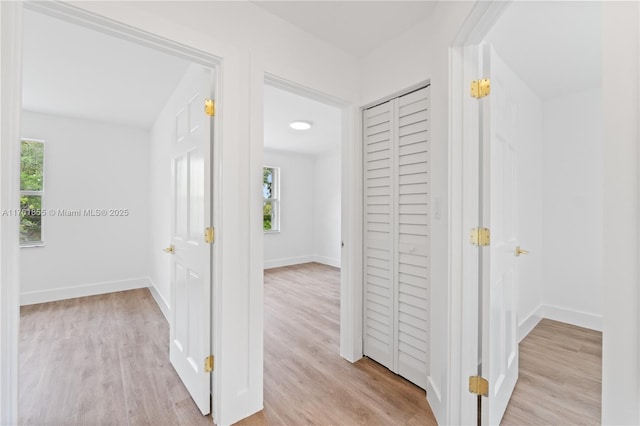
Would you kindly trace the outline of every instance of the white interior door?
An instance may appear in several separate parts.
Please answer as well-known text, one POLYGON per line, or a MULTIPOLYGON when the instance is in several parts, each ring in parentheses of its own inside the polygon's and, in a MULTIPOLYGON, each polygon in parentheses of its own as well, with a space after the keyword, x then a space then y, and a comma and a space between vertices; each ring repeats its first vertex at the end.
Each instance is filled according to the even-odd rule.
POLYGON ((427 386, 428 330, 428 230, 429 178, 428 170, 429 152, 429 86, 365 110, 363 115, 365 200, 364 261, 364 354, 423 388, 427 386))
POLYGON ((364 265, 364 328, 363 332, 364 354, 395 372, 394 360, 396 349, 394 328, 396 299, 394 280, 395 272, 395 256, 392 224, 395 213, 393 184, 392 182, 395 130, 392 124, 392 102, 390 101, 364 111, 363 121, 364 143, 364 173, 365 201, 364 209, 365 223, 364 236, 365 242, 364 265))
POLYGON ((170 334, 170 360, 201 412, 206 415, 211 411, 210 396, 211 373, 205 372, 205 360, 211 353, 211 244, 205 241, 205 229, 211 226, 211 117, 204 112, 205 99, 210 97, 210 71, 197 66, 192 66, 176 91, 178 95, 178 101, 175 105, 175 122, 172 143, 172 196, 173 201, 171 233, 171 242, 174 252, 171 258, 171 311, 170 334))
POLYGON ((429 151, 429 86, 397 98, 395 105, 398 125, 396 157, 396 185, 397 199, 395 240, 397 293, 396 304, 397 373, 424 389, 427 385, 428 332, 428 285, 429 245, 429 151))
POLYGON ((483 61, 484 75, 491 79, 491 94, 482 100, 483 115, 484 167, 485 184, 482 197, 491 235, 488 258, 483 263, 483 267, 489 267, 483 278, 482 374, 489 382, 489 398, 483 398, 483 424, 497 425, 501 421, 518 379, 517 298, 516 250, 518 243, 517 161, 518 151, 517 141, 514 137, 517 112, 513 96, 509 91, 502 76, 505 70, 490 46, 484 46, 483 61))

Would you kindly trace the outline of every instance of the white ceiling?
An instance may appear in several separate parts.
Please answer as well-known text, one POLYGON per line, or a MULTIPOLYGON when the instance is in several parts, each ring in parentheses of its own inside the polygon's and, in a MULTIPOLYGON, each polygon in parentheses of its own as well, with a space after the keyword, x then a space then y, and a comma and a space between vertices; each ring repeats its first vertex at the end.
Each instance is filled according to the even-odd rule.
POLYGON ((26 10, 24 14, 23 107, 27 110, 145 128, 150 127, 186 70, 188 62, 173 56, 32 11, 26 10))
MULTIPOLYGON (((23 96, 24 109, 146 128, 150 127, 189 64, 186 60, 34 12, 25 10, 23 96)), ((543 99, 586 88, 596 87, 600 82, 600 6, 598 2, 513 2, 487 38, 501 55, 531 88, 543 99)), ((365 55, 378 45, 413 26, 432 12, 436 1, 259 1, 254 4, 357 56, 365 55)), ((265 145, 269 148, 315 154, 337 149, 340 139, 340 112, 336 108, 267 86, 265 96, 265 145), (307 132, 294 131, 287 126, 292 120, 310 120, 315 126, 307 132)))
POLYGON ((321 39, 358 57, 362 57, 369 53, 383 43, 407 30, 430 15, 437 1, 417 1, 253 1, 256 5, 312 34, 321 39))
POLYGON ((341 109, 270 86, 264 85, 264 148, 315 155, 338 151, 341 145, 341 109), (312 122, 311 130, 294 130, 289 127, 290 122, 299 120, 312 122))
POLYGON ((538 2, 516 2, 511 4, 486 39, 493 44, 497 52, 535 93, 543 100, 577 91, 597 87, 601 84, 601 7, 600 2, 578 1, 538 2))

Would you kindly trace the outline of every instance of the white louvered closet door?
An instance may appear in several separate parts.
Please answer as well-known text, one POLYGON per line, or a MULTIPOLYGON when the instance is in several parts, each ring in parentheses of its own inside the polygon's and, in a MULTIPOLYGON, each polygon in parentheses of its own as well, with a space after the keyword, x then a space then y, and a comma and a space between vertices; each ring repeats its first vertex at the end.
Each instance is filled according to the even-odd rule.
POLYGON ((391 179, 393 154, 392 150, 391 101, 364 111, 365 159, 365 204, 364 208, 365 220, 365 277, 364 300, 365 314, 364 351, 366 355, 392 370, 394 366, 395 345, 394 340, 394 304, 393 265, 393 254, 394 250, 392 222, 394 213, 393 204, 392 177, 391 179))
POLYGON ((365 225, 364 354, 425 389, 427 376, 428 282, 429 132, 429 88, 426 87, 364 111, 365 161, 365 225))

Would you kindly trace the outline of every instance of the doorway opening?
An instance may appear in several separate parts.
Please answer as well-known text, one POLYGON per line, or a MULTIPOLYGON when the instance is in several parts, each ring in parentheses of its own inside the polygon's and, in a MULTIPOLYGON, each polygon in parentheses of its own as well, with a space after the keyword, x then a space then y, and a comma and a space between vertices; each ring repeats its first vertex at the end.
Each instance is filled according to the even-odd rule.
MULTIPOLYGON (((462 129, 459 140, 465 140, 460 158, 471 168, 456 171, 468 189, 453 186, 454 214, 461 212, 463 232, 478 227, 491 229, 490 243, 485 246, 458 246, 463 260, 463 307, 462 334, 471 338, 463 341, 463 363, 463 381, 478 374, 489 382, 488 394, 482 397, 482 423, 517 422, 527 402, 520 397, 532 380, 518 381, 518 374, 538 382, 539 386, 556 389, 580 382, 590 390, 578 397, 567 388, 555 411, 539 411, 539 424, 551 421, 572 423, 600 421, 601 389, 601 350, 603 275, 603 124, 600 79, 600 3, 577 2, 573 3, 497 4, 476 8, 487 20, 466 33, 456 52, 460 61, 454 61, 455 86, 460 95, 454 99, 454 111, 466 113, 463 120, 454 112, 454 127, 462 129), (475 100, 469 93, 469 82, 482 78, 490 79, 490 95, 475 100), (576 335, 572 348, 558 349, 544 334, 563 334, 567 343, 576 335), (583 362, 589 367, 577 372, 561 369, 570 379, 555 378, 560 364, 574 365, 583 362), (455 205, 455 200, 472 201, 473 207, 463 209, 455 205), (532 349, 544 363, 536 362, 531 355, 532 349), (589 234, 578 232, 588 222, 589 234), (572 34, 566 33, 567 23, 571 22, 572 34), (542 376, 551 379, 540 384, 542 376)), ((462 422, 476 422, 476 396, 462 390, 462 422)))
MULTIPOLYGON (((342 219, 342 108, 322 102, 306 93, 296 93, 273 85, 267 80, 264 86, 264 150, 262 175, 264 250, 264 415, 269 416, 278 411, 281 391, 296 389, 295 394, 311 395, 321 373, 314 365, 330 365, 344 361, 340 357, 340 307, 342 219), (308 380, 293 380, 293 375, 282 373, 287 367, 308 380)), ((291 421, 299 421, 299 414, 290 408, 289 412, 279 412, 279 416, 292 416, 291 421)))
MULTIPOLYGON (((213 352, 212 314, 214 249, 201 236, 217 215, 212 199, 219 195, 212 178, 213 152, 214 118, 204 113, 205 100, 216 94, 216 59, 144 34, 78 12, 72 6, 29 4, 24 9, 22 136, 29 140, 45 140, 38 195, 28 191, 22 198, 38 221, 28 221, 29 217, 21 212, 24 242, 20 257, 22 322, 20 353, 19 423, 58 423, 75 419, 80 423, 123 422, 178 422, 186 415, 191 422, 211 423, 211 417, 201 416, 211 411, 212 375, 203 373, 201 360, 213 352), (196 385, 185 378, 185 365, 193 365, 201 374, 196 385), (50 398, 37 394, 34 389, 59 397, 59 402, 42 406, 39 402, 50 398), (150 386, 158 391, 158 398, 140 400, 150 386), (189 289, 199 288, 199 294, 180 293, 185 281, 189 289), (206 327, 183 329, 184 323, 206 323, 206 327), (201 247, 197 256, 179 244, 201 247), (180 158, 176 146, 186 146, 189 154, 180 158), (148 365, 156 365, 162 373, 149 374, 148 365), (186 261, 200 258, 197 269, 186 261), (145 392, 135 388, 145 382, 145 392), (184 348, 184 359, 175 356, 184 348)), ((22 181, 28 181, 33 168, 23 168, 22 181)), ((24 154, 23 165, 34 159, 24 154)))

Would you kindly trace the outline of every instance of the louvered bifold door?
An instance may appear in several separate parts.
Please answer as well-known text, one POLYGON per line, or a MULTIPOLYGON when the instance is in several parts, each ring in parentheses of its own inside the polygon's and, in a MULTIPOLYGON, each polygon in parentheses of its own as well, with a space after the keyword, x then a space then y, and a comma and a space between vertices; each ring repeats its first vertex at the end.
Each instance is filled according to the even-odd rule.
POLYGON ((428 243, 429 179, 429 88, 426 87, 364 111, 364 223, 364 354, 423 388, 426 387, 428 347, 428 281, 429 247, 428 243))
POLYGON ((395 228, 397 293, 397 373, 423 388, 426 388, 428 350, 427 343, 428 319, 428 289, 427 285, 429 254, 428 238, 429 184, 430 179, 428 163, 429 157, 429 87, 398 98, 396 106, 398 123, 396 157, 397 167, 395 185, 397 195, 396 224, 395 228))
POLYGON ((364 145, 364 273, 364 325, 363 334, 365 355, 394 371, 395 338, 394 321, 395 302, 394 275, 394 262, 393 251, 394 247, 392 221, 394 215, 392 185, 392 163, 393 159, 392 142, 394 135, 391 126, 391 101, 365 111, 363 119, 364 145))

